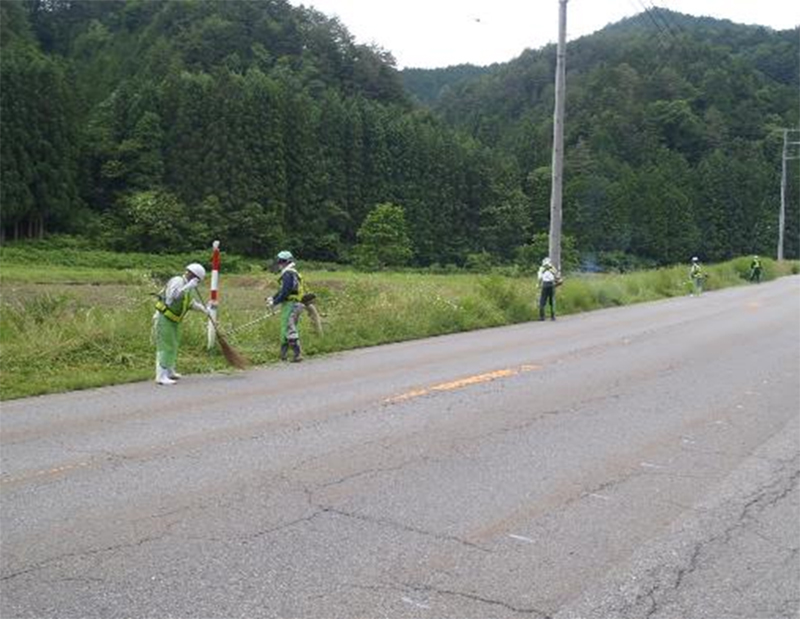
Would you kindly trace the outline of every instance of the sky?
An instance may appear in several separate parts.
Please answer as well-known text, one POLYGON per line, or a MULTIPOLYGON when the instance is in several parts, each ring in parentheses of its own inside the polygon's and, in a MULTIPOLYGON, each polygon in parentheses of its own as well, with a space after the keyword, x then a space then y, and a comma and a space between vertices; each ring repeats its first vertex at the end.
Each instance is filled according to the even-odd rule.
MULTIPOLYGON (((337 17, 359 44, 375 44, 394 55, 398 68, 437 68, 466 63, 485 66, 497 62, 506 62, 520 55, 526 48, 537 49, 557 41, 559 0, 290 0, 291 4, 310 6, 331 17, 337 17)), ((800 24, 800 4, 794 0, 567 0, 567 41, 592 33, 608 25, 656 6, 695 16, 708 16, 745 24, 763 25, 778 30, 792 29, 800 24)))

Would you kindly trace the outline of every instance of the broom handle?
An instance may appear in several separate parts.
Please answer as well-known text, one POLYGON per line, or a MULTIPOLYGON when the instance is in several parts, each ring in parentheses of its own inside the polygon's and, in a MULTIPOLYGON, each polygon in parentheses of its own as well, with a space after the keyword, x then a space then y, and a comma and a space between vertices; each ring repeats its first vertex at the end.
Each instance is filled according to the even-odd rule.
POLYGON ((222 336, 217 322, 213 317, 201 293, 195 288, 195 291, 201 303, 207 312, 207 316, 209 320, 212 324, 217 335, 218 336, 222 336))

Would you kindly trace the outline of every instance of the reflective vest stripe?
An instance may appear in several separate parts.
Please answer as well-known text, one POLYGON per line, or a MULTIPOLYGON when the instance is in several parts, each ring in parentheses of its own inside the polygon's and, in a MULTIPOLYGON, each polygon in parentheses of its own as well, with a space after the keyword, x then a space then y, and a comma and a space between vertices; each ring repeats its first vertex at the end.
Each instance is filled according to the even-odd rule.
POLYGON ((173 322, 180 323, 188 310, 190 303, 190 298, 188 294, 184 294, 181 302, 180 313, 175 312, 160 299, 156 302, 155 306, 156 310, 162 313, 167 318, 173 322))
MULTIPOLYGON (((293 269, 288 269, 284 272, 290 272, 296 276, 296 288, 286 296, 286 300, 296 302, 301 301, 304 293, 304 286, 302 281, 302 277, 299 272, 293 269)), ((282 279, 283 273, 278 278, 279 290, 282 285, 282 279)))

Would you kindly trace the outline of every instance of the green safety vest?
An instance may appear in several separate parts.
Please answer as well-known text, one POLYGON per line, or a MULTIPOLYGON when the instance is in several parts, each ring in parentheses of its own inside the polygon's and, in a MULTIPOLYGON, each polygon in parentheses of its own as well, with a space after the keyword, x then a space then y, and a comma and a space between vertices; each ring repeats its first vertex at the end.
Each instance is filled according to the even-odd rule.
POLYGON ((168 319, 173 322, 180 323, 190 307, 191 299, 189 293, 183 293, 173 304, 168 306, 165 302, 163 297, 164 291, 159 294, 159 298, 155 305, 156 310, 162 313, 168 319))
MULTIPOLYGON (((297 284, 296 289, 289 294, 286 299, 287 301, 300 302, 305 294, 305 287, 301 276, 299 272, 293 269, 288 269, 284 272, 291 272, 297 277, 297 284)), ((283 273, 277 278, 279 290, 282 288, 282 279, 283 273)))

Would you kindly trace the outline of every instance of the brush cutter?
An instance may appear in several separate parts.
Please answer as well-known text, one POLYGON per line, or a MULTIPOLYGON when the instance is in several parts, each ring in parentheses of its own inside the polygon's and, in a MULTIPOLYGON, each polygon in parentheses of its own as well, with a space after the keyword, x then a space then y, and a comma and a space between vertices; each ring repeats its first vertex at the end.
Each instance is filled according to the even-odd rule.
POLYGON ((270 311, 259 317, 246 323, 237 326, 228 330, 227 335, 232 336, 242 330, 249 328, 267 319, 273 317, 278 312, 270 311))
POLYGON ((323 335, 323 328, 321 318, 314 302, 316 298, 316 295, 312 293, 308 293, 302 297, 301 302, 305 307, 311 319, 315 329, 318 335, 323 335))
MULTIPOLYGON (((314 328, 318 335, 323 335, 323 329, 321 317, 314 303, 316 295, 312 293, 303 296, 301 302, 311 318, 314 328)), ((246 323, 242 324, 228 330, 227 334, 231 336, 241 331, 249 328, 267 319, 277 315, 279 312, 274 309, 272 309, 263 315, 246 323)))

